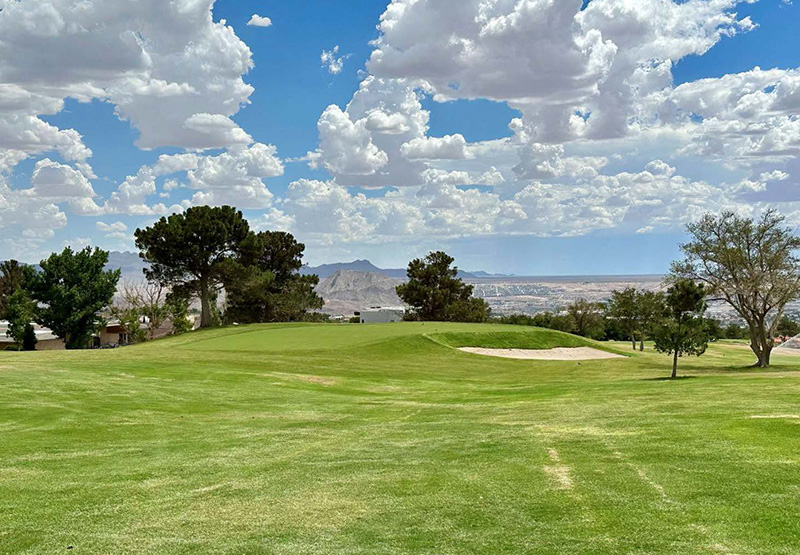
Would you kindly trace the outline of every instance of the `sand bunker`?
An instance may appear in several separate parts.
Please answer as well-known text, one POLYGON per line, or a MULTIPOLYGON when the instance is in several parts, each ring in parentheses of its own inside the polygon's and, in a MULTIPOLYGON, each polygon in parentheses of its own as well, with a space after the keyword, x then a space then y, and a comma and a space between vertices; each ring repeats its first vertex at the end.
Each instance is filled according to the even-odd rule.
POLYGON ((588 347, 568 348, 557 348, 546 350, 508 349, 494 349, 465 347, 458 349, 464 352, 481 355, 524 360, 578 361, 583 360, 592 360, 625 358, 623 356, 588 347))
MULTIPOLYGON (((796 356, 800 356, 800 349, 793 347, 777 347, 771 353, 779 355, 796 356)), ((747 350, 751 350, 749 346, 745 346, 747 350)))

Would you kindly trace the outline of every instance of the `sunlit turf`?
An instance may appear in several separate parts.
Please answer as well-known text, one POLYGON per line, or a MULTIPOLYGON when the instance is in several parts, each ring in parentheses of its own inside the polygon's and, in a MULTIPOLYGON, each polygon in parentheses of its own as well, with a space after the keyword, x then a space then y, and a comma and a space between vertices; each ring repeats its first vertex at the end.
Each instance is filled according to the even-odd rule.
POLYGON ((635 353, 624 343, 603 346, 631 356, 625 359, 573 362, 516 361, 461 353, 455 346, 546 348, 587 344, 580 338, 521 327, 427 324, 301 325, 245 327, 204 332, 115 351, 0 353, 0 553, 140 553, 309 554, 479 553, 800 554, 800 357, 777 355, 770 371, 746 368, 755 359, 742 344, 713 345, 704 357, 681 360, 681 380, 669 381, 670 358, 650 351, 635 353))

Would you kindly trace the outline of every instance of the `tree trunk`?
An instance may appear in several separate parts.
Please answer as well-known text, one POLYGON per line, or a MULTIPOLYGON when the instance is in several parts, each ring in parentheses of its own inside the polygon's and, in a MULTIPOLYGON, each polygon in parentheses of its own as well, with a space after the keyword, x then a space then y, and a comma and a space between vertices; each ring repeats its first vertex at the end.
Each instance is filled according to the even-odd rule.
POLYGON ((767 336, 767 332, 763 323, 752 321, 748 321, 751 342, 750 346, 757 358, 756 366, 760 368, 768 368, 770 364, 771 353, 773 346, 772 338, 767 336))
POLYGON ((639 347, 639 351, 642 352, 644 351, 644 342, 643 335, 640 340, 639 347))
POLYGON ((672 370, 671 379, 675 379, 677 377, 678 355, 678 351, 676 350, 673 355, 673 366, 672 370))
POLYGON ((768 368, 770 365, 771 352, 774 345, 774 339, 767 328, 766 323, 762 320, 760 323, 760 328, 762 331, 761 337, 762 341, 762 355, 759 361, 759 367, 764 368, 768 368))
POLYGON ((758 361, 757 362, 757 366, 760 368, 768 368, 770 365, 771 352, 772 348, 770 345, 765 345, 759 349, 756 353, 758 361))
POLYGON ((632 345, 632 350, 635 351, 636 351, 637 342, 636 341, 636 337, 634 336, 631 337, 632 345))
POLYGON ((212 326, 211 310, 210 293, 206 284, 201 284, 200 298, 201 302, 201 317, 200 328, 206 328, 212 326))

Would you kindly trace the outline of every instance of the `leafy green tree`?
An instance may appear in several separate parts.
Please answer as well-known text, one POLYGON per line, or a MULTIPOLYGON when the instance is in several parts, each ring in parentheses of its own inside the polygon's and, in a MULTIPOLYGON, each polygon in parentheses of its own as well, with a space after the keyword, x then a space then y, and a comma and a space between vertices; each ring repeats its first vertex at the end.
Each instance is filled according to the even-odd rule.
POLYGON ((780 320, 776 328, 775 332, 777 336, 788 337, 794 337, 800 334, 800 325, 787 316, 784 315, 780 320))
POLYGON ((262 270, 255 266, 251 266, 242 269, 236 279, 231 281, 226 289, 227 301, 227 306, 225 310, 225 318, 228 323, 254 323, 267 322, 270 314, 275 312, 272 303, 275 286, 275 275, 271 272, 262 270))
POLYGON ((26 281, 32 297, 40 305, 37 309, 37 322, 49 328, 64 341, 68 349, 85 348, 93 335, 104 323, 99 312, 109 306, 113 299, 120 276, 120 270, 108 271, 104 269, 108 261, 108 252, 99 249, 88 247, 81 251, 74 252, 68 246, 59 254, 54 254, 40 263, 41 270, 32 274, 26 281))
POLYGON ((618 321, 608 316, 608 312, 604 316, 604 334, 602 340, 607 341, 616 341, 620 342, 625 341, 630 341, 630 335, 623 330, 619 325, 618 321))
POLYGON ((258 243, 256 265, 263 270, 273 273, 277 283, 290 281, 297 276, 303 265, 303 258, 305 250, 305 245, 297 241, 295 237, 290 233, 278 231, 265 231, 257 234, 258 243))
POLYGON ((745 339, 748 337, 748 330, 746 327, 733 323, 732 323, 725 327, 722 338, 723 337, 726 339, 732 339, 736 340, 745 339))
POLYGON ((557 329, 561 331, 570 331, 574 330, 575 326, 574 322, 569 314, 556 315, 551 312, 541 312, 532 316, 524 314, 514 314, 497 316, 492 318, 492 321, 501 324, 528 326, 532 326, 550 329, 557 329))
POLYGON ((321 309, 324 305, 324 300, 316 293, 315 288, 320 281, 317 275, 297 275, 285 282, 272 296, 272 313, 268 321, 305 321, 309 319, 312 310, 321 309))
POLYGON ((334 321, 330 315, 319 312, 308 312, 303 314, 300 321, 304 322, 313 323, 330 323, 334 321))
MULTIPOLYGON (((549 329, 555 329, 553 326, 553 322, 555 315, 551 312, 542 312, 534 315, 531 321, 531 325, 542 328, 549 329)), ((569 324, 570 330, 573 325, 571 321, 569 324)))
POLYGON ((25 267, 15 260, 9 260, 0 263, 0 319, 7 319, 6 310, 7 300, 23 285, 26 273, 25 267))
POLYGON ((656 350, 673 356, 672 378, 677 377, 678 358, 684 355, 700 356, 706 352, 708 341, 708 335, 704 315, 706 308, 706 292, 705 287, 690 280, 683 279, 675 281, 667 292, 665 300, 665 316, 662 320, 654 329, 655 346, 656 350))
POLYGON ((171 335, 180 335, 192 331, 193 325, 189 317, 189 303, 188 299, 170 294, 168 294, 166 299, 165 306, 167 318, 171 321, 172 328, 171 335))
POLYGON ((707 214, 699 222, 688 225, 691 241, 681 247, 685 255, 684 261, 673 264, 673 279, 687 278, 707 285, 711 296, 729 304, 748 325, 751 348, 756 356, 758 367, 765 368, 769 366, 776 330, 784 313, 786 305, 800 295, 800 259, 796 254, 800 246, 800 238, 795 236, 790 229, 783 226, 784 220, 775 210, 769 210, 759 219, 748 219, 726 211, 719 217, 707 214))
POLYGON ((22 287, 18 287, 15 292, 6 299, 6 318, 8 321, 8 326, 7 335, 13 339, 18 349, 29 350, 35 350, 36 340, 34 328, 32 324, 35 314, 36 305, 27 292, 22 287))
POLYGON ((585 299, 578 299, 572 303, 566 308, 574 323, 573 333, 585 337, 596 339, 602 338, 604 331, 604 308, 602 304, 591 302, 585 299))
POLYGON ((29 324, 25 326, 22 343, 22 351, 35 351, 38 341, 33 324, 29 324))
POLYGON ((491 317, 491 310, 483 299, 471 297, 465 300, 460 299, 449 306, 446 312, 447 321, 473 323, 485 323, 491 317))
POLYGON ((709 342, 715 342, 724 337, 725 331, 722 327, 721 323, 717 319, 713 318, 704 318, 706 330, 709 342))
POLYGON ((615 321, 626 336, 631 341, 633 350, 637 349, 636 348, 637 337, 640 332, 641 327, 640 323, 639 294, 635 288, 630 287, 620 291, 613 291, 612 296, 607 307, 607 317, 615 321))
POLYGON ((249 265, 253 255, 254 237, 241 212, 229 206, 217 207, 201 206, 189 208, 185 212, 162 218, 149 228, 136 230, 135 236, 140 255, 150 266, 145 272, 146 278, 173 290, 179 296, 199 298, 201 305, 201 327, 213 326, 214 314, 212 303, 218 294, 243 265, 249 265))
POLYGON ((442 251, 429 253, 424 259, 416 259, 410 262, 407 271, 408 281, 396 287, 397 295, 408 305, 412 307, 412 317, 424 321, 450 321, 462 317, 467 317, 472 321, 484 321, 489 318, 490 310, 487 303, 480 299, 471 301, 474 288, 457 277, 458 269, 452 266, 454 259, 442 251))
POLYGON ((303 265, 304 244, 299 243, 290 233, 267 231, 255 235, 252 247, 252 264, 238 272, 235 280, 231 280, 226 290, 228 304, 226 312, 226 319, 231 322, 248 323, 304 320, 309 311, 322 308, 324 301, 314 290, 320 279, 314 275, 301 275, 299 271, 303 265))
POLYGON ((653 335, 655 329, 664 317, 665 298, 663 292, 643 291, 637 294, 636 304, 638 315, 640 343, 639 344, 639 350, 644 352, 644 341, 653 335))
POLYGON ((550 329, 561 331, 568 333, 573 333, 576 328, 576 324, 571 314, 566 313, 564 314, 557 314, 553 315, 550 325, 550 329))
POLYGON ((561 314, 557 314, 550 312, 544 312, 533 315, 532 325, 547 329, 552 329, 569 333, 573 332, 576 327, 575 321, 569 313, 561 314))

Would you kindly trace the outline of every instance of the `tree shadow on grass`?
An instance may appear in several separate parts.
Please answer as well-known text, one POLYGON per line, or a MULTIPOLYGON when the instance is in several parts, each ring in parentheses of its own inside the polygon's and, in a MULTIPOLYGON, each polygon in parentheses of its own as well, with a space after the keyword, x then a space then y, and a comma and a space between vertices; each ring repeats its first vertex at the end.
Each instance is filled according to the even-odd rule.
POLYGON ((727 374, 754 375, 774 374, 776 373, 783 374, 792 374, 800 372, 800 367, 792 365, 772 365, 767 368, 762 368, 755 365, 747 365, 749 366, 722 368, 716 369, 716 373, 727 374))
POLYGON ((689 375, 691 376, 678 376, 674 378, 668 377, 670 376, 662 377, 648 378, 644 378, 644 381, 667 381, 665 382, 680 381, 694 379, 698 378, 700 376, 689 375))
POLYGON ((647 378, 643 378, 643 381, 674 381, 717 376, 762 376, 778 374, 793 375, 800 373, 800 367, 794 366, 774 365, 764 369, 753 365, 749 366, 710 368, 686 368, 687 372, 694 373, 690 375, 680 375, 676 378, 672 378, 668 376, 663 376, 647 378))

